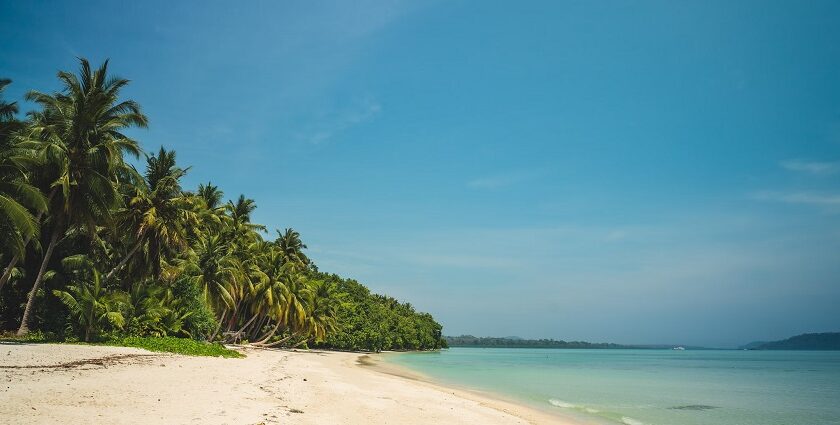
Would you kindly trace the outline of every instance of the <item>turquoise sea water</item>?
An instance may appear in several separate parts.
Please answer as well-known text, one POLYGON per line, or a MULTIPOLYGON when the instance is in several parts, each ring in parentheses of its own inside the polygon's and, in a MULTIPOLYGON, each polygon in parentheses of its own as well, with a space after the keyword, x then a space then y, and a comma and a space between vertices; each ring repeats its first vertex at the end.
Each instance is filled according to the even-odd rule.
POLYGON ((490 392, 569 415, 586 418, 596 422, 641 425, 840 425, 840 352, 787 351, 667 350, 574 350, 540 349, 453 348, 434 353, 406 353, 387 356, 387 361, 415 370, 442 382, 490 392))

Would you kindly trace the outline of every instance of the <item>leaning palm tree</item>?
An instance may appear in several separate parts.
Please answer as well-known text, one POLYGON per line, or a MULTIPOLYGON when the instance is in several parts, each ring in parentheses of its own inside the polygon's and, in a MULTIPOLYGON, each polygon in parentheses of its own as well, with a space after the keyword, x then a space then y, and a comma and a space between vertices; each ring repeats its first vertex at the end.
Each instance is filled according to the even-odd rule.
POLYGON ((311 311, 305 320, 304 325, 309 334, 308 340, 300 341, 303 343, 313 339, 317 343, 325 340, 327 335, 335 331, 339 328, 337 319, 339 309, 341 302, 340 297, 334 283, 321 281, 315 281, 311 283, 312 291, 312 298, 310 307, 311 311))
POLYGON ((11 136, 15 131, 19 131, 21 124, 14 116, 17 112, 16 102, 7 103, 2 100, 2 91, 11 81, 0 78, 0 254, 11 254, 11 260, 0 278, 0 290, 9 279, 17 263, 24 255, 26 245, 32 237, 36 237, 39 230, 38 222, 41 214, 48 208, 41 192, 29 182, 28 170, 34 163, 31 152, 16 145, 11 136))
POLYGON ((261 323, 252 330, 252 336, 257 345, 263 344, 270 340, 285 322, 287 306, 285 302, 289 299, 286 294, 288 290, 283 281, 283 276, 289 269, 284 263, 280 250, 273 244, 267 242, 265 247, 260 249, 265 253, 259 257, 262 261, 261 269, 268 278, 255 287, 254 305, 263 313, 263 324, 274 320, 274 325, 268 332, 258 336, 263 327, 261 323))
POLYGON ((270 243, 264 241, 256 233, 254 242, 246 246, 244 250, 236 253, 239 259, 238 264, 242 272, 240 276, 239 292, 234 295, 237 300, 237 308, 235 314, 230 318, 225 333, 230 333, 236 338, 240 338, 249 327, 260 325, 258 319, 266 316, 266 311, 269 305, 263 301, 267 286, 271 283, 271 278, 266 272, 266 255, 271 247, 270 243), (250 319, 247 318, 250 313, 250 319))
POLYGON ((310 329, 307 323, 307 319, 311 313, 313 298, 313 293, 311 285, 304 275, 285 265, 284 269, 278 279, 282 284, 282 288, 281 299, 277 300, 282 309, 281 315, 279 319, 289 332, 289 336, 281 340, 266 344, 263 346, 274 346, 279 345, 293 338, 297 338, 306 335, 310 329))
POLYGON ((87 60, 81 59, 80 76, 64 71, 57 73, 64 89, 60 92, 49 94, 34 91, 27 93, 27 99, 41 105, 42 111, 30 114, 31 125, 26 133, 24 145, 36 149, 47 165, 44 172, 50 176, 54 196, 51 200, 49 219, 51 230, 41 264, 28 296, 18 334, 26 335, 33 304, 55 247, 61 236, 69 229, 82 229, 93 235, 98 225, 109 223, 111 212, 119 201, 117 186, 121 169, 127 167, 123 159, 125 152, 139 157, 140 150, 137 142, 122 133, 127 127, 147 127, 147 119, 136 102, 130 100, 120 101, 120 90, 128 84, 128 80, 107 75, 108 61, 94 71, 87 60))
POLYGON ((38 220, 31 211, 43 212, 47 208, 45 199, 39 190, 29 183, 26 175, 16 162, 13 156, 4 151, 0 153, 0 252, 11 254, 12 259, 0 278, 0 290, 7 281, 15 265, 23 256, 25 252, 25 246, 32 237, 37 236, 39 231, 38 220))
POLYGON ((236 309, 236 294, 240 292, 238 286, 242 275, 241 266, 237 258, 230 254, 227 247, 218 235, 208 235, 200 238, 186 258, 177 260, 175 268, 180 269, 177 273, 191 279, 197 287, 203 290, 205 301, 217 316, 217 332, 228 314, 236 309))

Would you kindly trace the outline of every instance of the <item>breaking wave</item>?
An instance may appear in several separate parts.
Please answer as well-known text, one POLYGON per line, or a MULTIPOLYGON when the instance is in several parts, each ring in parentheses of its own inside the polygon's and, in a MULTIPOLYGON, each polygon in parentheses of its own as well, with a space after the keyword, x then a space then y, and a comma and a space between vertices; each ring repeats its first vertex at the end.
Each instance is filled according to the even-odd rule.
POLYGON ((621 418, 622 423, 626 425, 647 425, 645 423, 635 419, 626 416, 621 418))
POLYGON ((561 400, 555 399, 549 399, 548 402, 554 406, 561 408, 575 410, 588 413, 599 413, 599 410, 581 405, 566 402, 561 400))

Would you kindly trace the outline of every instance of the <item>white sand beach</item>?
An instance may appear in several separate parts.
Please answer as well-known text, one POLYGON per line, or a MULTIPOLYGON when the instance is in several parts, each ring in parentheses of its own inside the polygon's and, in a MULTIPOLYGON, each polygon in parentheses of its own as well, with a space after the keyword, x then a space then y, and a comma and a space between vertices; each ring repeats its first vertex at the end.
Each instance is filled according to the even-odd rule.
POLYGON ((395 368, 363 366, 359 361, 376 364, 376 356, 365 357, 356 353, 244 349, 247 358, 231 359, 174 355, 130 348, 70 345, 0 343, 0 423, 5 424, 278 424, 282 423, 315 424, 569 424, 573 422, 533 409, 466 391, 449 388, 400 375, 395 368))

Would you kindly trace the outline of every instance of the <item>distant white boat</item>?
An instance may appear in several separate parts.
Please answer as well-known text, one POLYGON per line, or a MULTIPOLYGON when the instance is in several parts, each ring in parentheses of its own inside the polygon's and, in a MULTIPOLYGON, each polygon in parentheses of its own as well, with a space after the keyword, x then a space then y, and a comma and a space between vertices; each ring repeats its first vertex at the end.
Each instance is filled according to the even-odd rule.
POLYGON ((678 350, 683 351, 686 349, 682 346, 678 346, 671 349, 674 350, 678 350))

